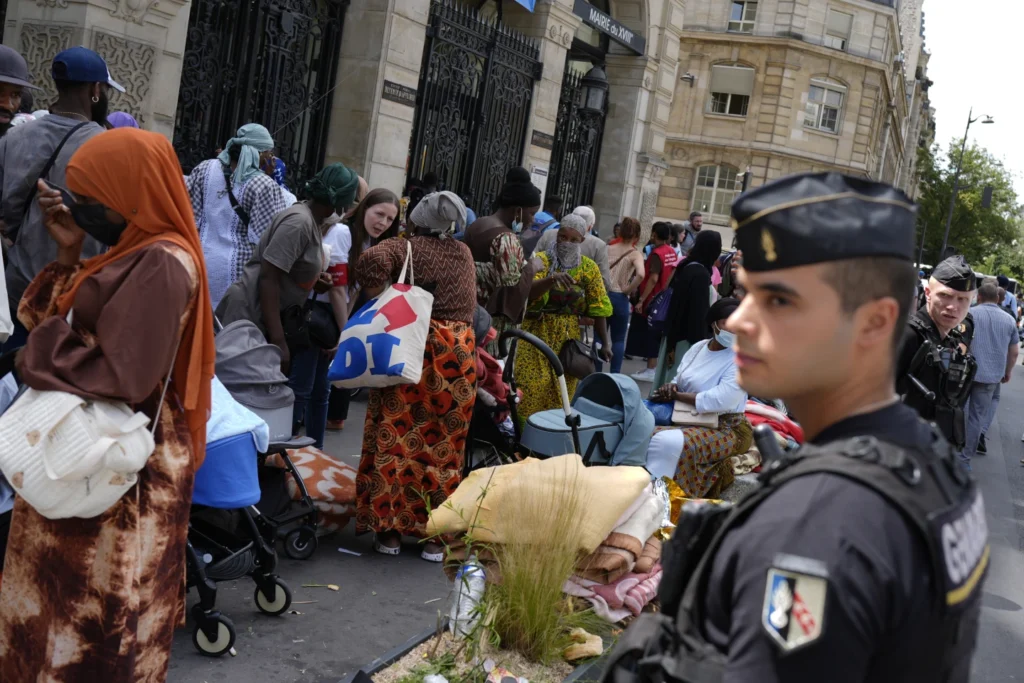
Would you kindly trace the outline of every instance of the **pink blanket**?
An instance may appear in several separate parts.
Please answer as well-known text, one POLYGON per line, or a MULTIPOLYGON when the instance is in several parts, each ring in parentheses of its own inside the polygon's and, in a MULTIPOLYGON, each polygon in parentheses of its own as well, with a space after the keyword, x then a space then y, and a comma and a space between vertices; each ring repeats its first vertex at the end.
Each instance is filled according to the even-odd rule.
POLYGON ((644 607, 657 596, 657 592, 663 573, 661 565, 657 563, 648 574, 629 573, 609 584, 605 585, 576 576, 570 578, 563 587, 563 591, 567 594, 587 599, 592 605, 596 614, 614 624, 630 616, 639 616, 644 607))

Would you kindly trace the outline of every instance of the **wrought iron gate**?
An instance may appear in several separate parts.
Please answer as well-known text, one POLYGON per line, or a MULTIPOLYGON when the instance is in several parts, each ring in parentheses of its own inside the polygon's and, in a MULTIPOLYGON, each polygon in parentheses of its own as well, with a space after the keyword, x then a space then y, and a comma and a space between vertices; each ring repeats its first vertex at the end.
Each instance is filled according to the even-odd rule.
POLYGON ((442 187, 454 191, 479 213, 489 213, 509 168, 520 163, 524 145, 534 82, 540 79, 539 49, 530 39, 501 24, 480 19, 475 12, 447 0, 433 0, 417 96, 416 116, 410 151, 409 178, 419 178, 431 171, 437 174, 442 187))
POLYGON ((562 198, 566 207, 590 205, 593 201, 599 158, 607 109, 607 97, 601 112, 587 109, 583 106, 584 90, 582 82, 584 75, 572 69, 567 59, 562 83, 547 191, 548 195, 562 198))
POLYGON ((192 0, 176 118, 174 144, 185 172, 214 154, 244 123, 255 122, 266 126, 274 136, 278 156, 286 163, 290 186, 311 176, 323 164, 345 12, 350 0, 192 0))

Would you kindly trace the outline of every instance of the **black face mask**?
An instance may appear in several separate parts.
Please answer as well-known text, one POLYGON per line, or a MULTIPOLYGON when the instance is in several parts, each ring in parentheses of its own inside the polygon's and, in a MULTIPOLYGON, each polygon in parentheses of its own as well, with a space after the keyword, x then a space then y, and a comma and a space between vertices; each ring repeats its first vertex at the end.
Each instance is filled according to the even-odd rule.
POLYGON ((70 191, 55 184, 50 185, 61 193, 62 203, 69 209, 76 224, 87 234, 106 246, 112 246, 116 245, 127 226, 127 222, 114 223, 107 218, 105 205, 99 204, 83 204, 77 201, 70 191))
POLYGON ((73 218, 78 226, 87 234, 106 246, 112 246, 116 245, 127 226, 127 222, 115 223, 108 220, 106 213, 106 207, 101 204, 83 204, 75 203, 69 207, 73 218))

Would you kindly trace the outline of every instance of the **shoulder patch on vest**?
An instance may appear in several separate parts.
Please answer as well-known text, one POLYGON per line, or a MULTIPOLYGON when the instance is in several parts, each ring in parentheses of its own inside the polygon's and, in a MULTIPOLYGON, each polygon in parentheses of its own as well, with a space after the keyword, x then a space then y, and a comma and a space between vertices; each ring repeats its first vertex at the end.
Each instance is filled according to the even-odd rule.
POLYGON ((984 503, 980 491, 975 490, 956 506, 946 510, 931 519, 931 531, 934 542, 941 552, 943 563, 943 584, 946 606, 955 610, 966 603, 978 592, 989 563, 990 549, 988 542, 988 531, 984 503))
MULTIPOLYGON (((784 652, 796 650, 817 640, 823 634, 828 583, 826 575, 797 571, 791 562, 786 562, 787 568, 773 566, 768 569, 762 617, 762 625, 774 643, 784 652)), ((806 560, 809 564, 808 569, 813 570, 814 561, 806 560)), ((792 560, 805 558, 788 558, 792 560)))

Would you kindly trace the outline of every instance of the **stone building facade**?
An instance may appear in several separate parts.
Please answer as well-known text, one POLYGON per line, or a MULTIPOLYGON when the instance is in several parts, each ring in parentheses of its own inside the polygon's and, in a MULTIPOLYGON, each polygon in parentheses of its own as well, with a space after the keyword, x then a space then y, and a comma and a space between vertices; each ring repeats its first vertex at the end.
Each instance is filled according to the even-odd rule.
MULTIPOLYGON (((569 67, 598 68, 607 87, 600 135, 572 141, 591 164, 587 192, 605 237, 620 216, 636 216, 647 229, 656 217, 679 220, 698 207, 712 224, 726 225, 729 202, 741 185, 738 176, 749 168, 751 186, 791 172, 831 169, 881 179, 913 189, 917 142, 930 125, 920 0, 863 0, 689 0, 659 0, 537 0, 534 12, 506 0, 498 24, 495 0, 260 0, 245 10, 221 0, 7 0, 3 41, 25 54, 36 81, 48 89, 38 100, 43 107, 53 95, 48 66, 58 50, 82 44, 100 51, 128 93, 112 97, 111 108, 130 111, 143 126, 173 138, 183 159, 207 159, 238 126, 253 119, 270 127, 289 156, 296 182, 322 162, 341 161, 359 170, 372 186, 401 191, 410 177, 427 168, 411 149, 418 119, 425 106, 429 46, 439 27, 432 14, 441 4, 486 21, 532 50, 537 63, 514 129, 493 142, 509 147, 501 166, 522 163, 543 190, 563 151, 569 67), (247 24, 232 28, 233 11, 268 33, 251 41, 259 53, 232 52, 229 43, 248 45, 247 24), (271 66, 289 77, 267 87, 271 66), (238 106, 210 107, 226 99, 239 98, 238 106)), ((487 114, 478 104, 458 125, 467 126, 487 114)), ((569 166, 562 176, 584 172, 569 166)))
MULTIPOLYGON (((923 103, 914 72, 907 73, 901 13, 920 0, 904 0, 899 12, 892 0, 762 0, 758 1, 696 0, 687 4, 686 26, 680 37, 680 70, 667 133, 666 155, 669 166, 662 181, 657 214, 662 219, 679 221, 698 209, 710 225, 727 226, 729 205, 742 186, 742 174, 749 173, 748 188, 794 172, 833 170, 907 186, 917 140, 909 138, 915 110, 923 103)), ((921 12, 917 9, 909 13, 920 22, 921 12)), ((908 33, 919 37, 920 23, 908 33)))
POLYGON ((111 92, 111 111, 121 110, 131 113, 143 127, 172 137, 189 13, 189 0, 25 0, 8 0, 3 31, 3 43, 19 50, 25 56, 35 82, 43 88, 43 92, 35 95, 36 101, 42 108, 56 96, 49 73, 52 59, 60 50, 83 44, 103 55, 113 78, 126 87, 126 94, 111 92))
MULTIPOLYGON (((684 24, 682 0, 608 0, 602 4, 613 19, 642 37, 646 46, 642 55, 611 42, 603 64, 609 85, 607 110, 593 201, 602 234, 609 235, 613 224, 623 215, 639 216, 647 227, 653 221, 661 178, 668 166, 665 155, 671 108, 678 68, 680 39, 684 24)), ((414 91, 420 84, 431 0, 352 0, 347 13, 339 73, 346 86, 336 90, 327 157, 362 169, 371 185, 400 189, 407 176, 416 107, 382 98, 386 81, 414 91)), ((552 161, 549 141, 555 136, 564 69, 573 38, 588 30, 574 0, 538 0, 532 14, 514 2, 504 2, 502 23, 538 44, 542 70, 533 90, 521 163, 530 170, 548 171, 552 161)), ((493 3, 465 2, 467 9, 493 15, 493 3)))
MULTIPOLYGON (((537 0, 533 13, 508 0, 503 3, 503 26, 537 45, 540 68, 524 118, 526 127, 511 160, 527 167, 541 186, 550 165, 567 59, 579 35, 607 46, 599 59, 608 83, 605 131, 600 140, 593 190, 593 203, 605 234, 622 215, 639 216, 647 226, 654 218, 661 178, 668 167, 666 152, 684 27, 683 0, 537 0), (604 21, 587 20, 590 4, 604 14, 604 21)), ((192 64, 227 53, 214 43, 228 43, 211 32, 225 29, 224 12, 241 11, 217 0, 8 0, 3 42, 26 54, 34 78, 48 90, 38 98, 42 107, 54 97, 48 71, 53 55, 72 44, 92 47, 107 59, 113 77, 127 86, 127 94, 112 96, 111 109, 131 112, 145 128, 158 131, 179 142, 183 119, 203 114, 205 105, 180 106, 179 95, 195 98, 247 97, 260 82, 259 59, 192 64), (210 78, 210 93, 194 83, 210 78), (221 16, 217 25, 208 16, 221 16), (202 53, 193 47, 203 42, 202 53)), ((468 11, 494 14, 494 1, 464 0, 259 0, 246 16, 261 12, 275 33, 295 32, 312 15, 328 16, 323 7, 327 3, 346 6, 333 89, 291 84, 285 92, 302 94, 303 102, 290 104, 301 116, 305 102, 329 101, 321 133, 311 134, 300 126, 289 139, 297 146, 312 138, 325 162, 341 161, 359 170, 373 186, 402 191, 411 172, 410 140, 417 115, 432 1, 462 6, 468 11)), ((247 120, 193 124, 189 131, 189 158, 208 157, 230 131, 247 120)), ((288 64, 293 73, 317 75, 333 66, 320 59, 305 66, 288 64)), ((312 156, 306 148, 292 156, 305 172, 312 156)), ((277 122, 292 120, 290 108, 277 122)), ((260 94, 260 106, 265 112, 267 96, 260 94)))

